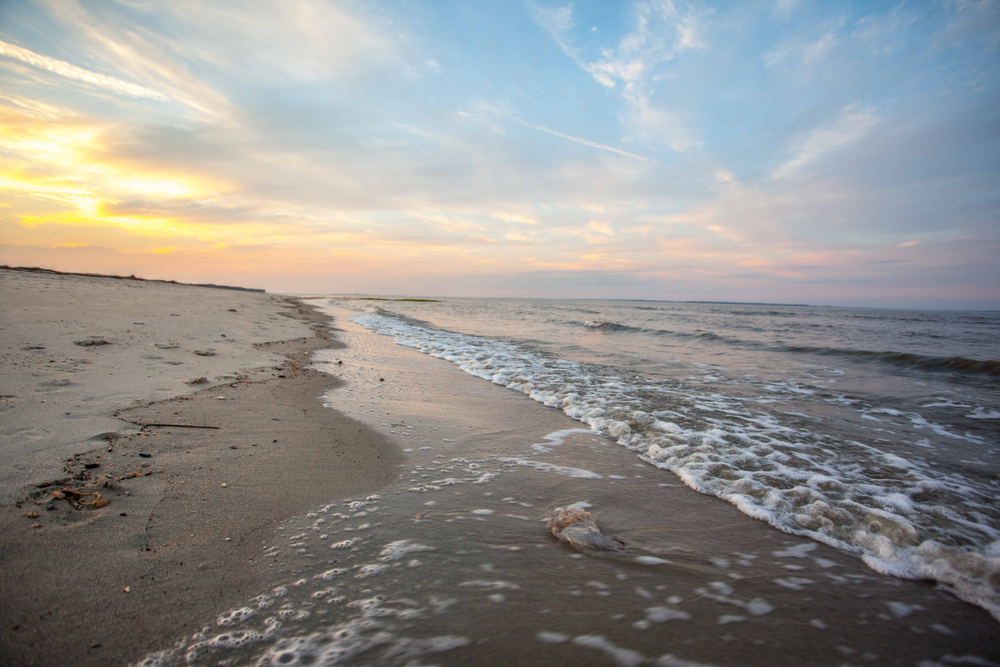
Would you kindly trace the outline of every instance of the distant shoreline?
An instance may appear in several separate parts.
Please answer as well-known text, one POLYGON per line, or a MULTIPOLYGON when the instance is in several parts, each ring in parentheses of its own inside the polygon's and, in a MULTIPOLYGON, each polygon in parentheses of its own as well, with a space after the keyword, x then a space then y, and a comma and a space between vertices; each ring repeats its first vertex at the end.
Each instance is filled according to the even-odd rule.
POLYGON ((0 269, 54 275, 75 276, 116 279, 121 280, 130 280, 202 287, 261 293, 266 293, 264 289, 206 283, 186 283, 173 280, 154 279, 140 278, 133 274, 129 276, 123 276, 111 274, 105 274, 78 272, 67 272, 37 267, 18 267, 6 265, 0 265, 0 269))

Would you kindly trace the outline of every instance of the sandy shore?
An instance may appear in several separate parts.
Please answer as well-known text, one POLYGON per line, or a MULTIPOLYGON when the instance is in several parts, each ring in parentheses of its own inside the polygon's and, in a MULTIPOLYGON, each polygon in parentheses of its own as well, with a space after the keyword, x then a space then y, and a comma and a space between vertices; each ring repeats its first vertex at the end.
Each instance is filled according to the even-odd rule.
POLYGON ((196 630, 205 620, 256 593, 268 576, 261 549, 282 519, 332 499, 371 492, 396 478, 400 454, 388 437, 323 406, 319 398, 336 383, 332 377, 303 367, 313 349, 338 346, 317 326, 327 318, 292 300, 265 294, 109 278, 50 275, 1 270, 0 289, 4 306, 0 344, 4 356, 0 426, 0 663, 23 665, 123 665, 196 630), (100 495, 101 507, 83 506, 98 496, 53 493, 66 488, 100 495))
POLYGON ((637 460, 635 453, 594 434, 562 413, 350 322, 357 311, 331 308, 345 348, 314 355, 314 362, 346 382, 327 398, 332 405, 400 442, 405 456, 404 475, 368 500, 330 504, 286 521, 266 550, 275 565, 272 582, 172 650, 156 655, 162 665, 206 664, 261 665, 351 664, 532 665, 775 667, 867 665, 920 666, 997 663, 1000 658, 1000 626, 987 612, 957 599, 946 587, 880 575, 854 555, 770 527, 716 498, 694 492, 673 475, 637 460), (621 554, 583 554, 556 541, 544 526, 557 508, 585 501, 602 531, 627 543, 621 554))
POLYGON ((992 664, 1000 660, 1000 627, 987 613, 954 597, 946 587, 878 575, 854 556, 771 528, 637 460, 634 453, 589 432, 566 415, 349 322, 354 312, 323 304, 338 323, 337 340, 328 339, 327 318, 302 303, 269 295, 94 278, 12 275, 0 270, 0 295, 12 306, 4 318, 3 481, 8 500, 0 509, 0 665, 123 665, 153 654, 157 664, 337 664, 548 665, 908 665, 992 664), (625 540, 625 552, 607 555, 582 554, 555 541, 542 523, 562 506, 584 501, 604 531, 625 540), (85 487, 111 503, 98 509, 73 507, 97 496, 52 499, 57 489, 85 487), (107 345, 77 345, 77 341, 106 340, 107 345))

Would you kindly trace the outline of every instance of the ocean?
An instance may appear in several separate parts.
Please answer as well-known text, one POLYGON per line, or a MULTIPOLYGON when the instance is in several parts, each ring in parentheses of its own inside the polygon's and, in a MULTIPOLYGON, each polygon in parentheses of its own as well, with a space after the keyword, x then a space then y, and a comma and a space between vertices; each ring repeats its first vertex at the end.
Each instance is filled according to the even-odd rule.
POLYGON ((997 659, 1000 612, 1000 313, 856 309, 754 304, 502 299, 384 300, 337 298, 312 301, 333 315, 348 348, 319 352, 315 364, 347 382, 328 396, 329 405, 396 436, 409 458, 398 484, 375 496, 338 502, 288 522, 288 541, 265 546, 277 575, 288 581, 146 663, 215 664, 537 664, 697 665, 845 663, 847 655, 872 664, 931 664, 959 648, 969 655, 997 659), (623 539, 624 551, 607 554, 567 548, 545 530, 545 518, 570 509, 589 510, 602 529, 623 539))

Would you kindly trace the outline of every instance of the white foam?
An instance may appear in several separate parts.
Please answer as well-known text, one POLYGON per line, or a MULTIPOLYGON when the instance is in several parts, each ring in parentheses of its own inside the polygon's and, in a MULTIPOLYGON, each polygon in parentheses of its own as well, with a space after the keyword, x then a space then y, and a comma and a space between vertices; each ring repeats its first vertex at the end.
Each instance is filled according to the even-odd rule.
POLYGON ((385 561, 391 561, 403 558, 410 554, 420 552, 430 551, 434 549, 433 547, 418 544, 409 540, 399 540, 385 545, 380 553, 380 560, 385 561))
POLYGON ((345 549, 349 548, 353 546, 360 541, 360 538, 354 538, 335 543, 330 545, 329 549, 345 549))
POLYGON ((459 584, 459 586, 466 587, 473 587, 488 590, 516 590, 521 589, 519 585, 510 582, 504 581, 471 580, 459 584))
POLYGON ((572 643, 579 646, 598 650, 604 653, 618 665, 622 667, 636 667, 646 661, 646 657, 641 653, 631 650, 622 648, 616 645, 601 635, 581 635, 573 638, 572 643))
POLYGON ((371 577, 379 574, 387 570, 389 566, 384 564, 368 564, 359 568, 358 572, 355 576, 355 578, 360 579, 371 577))
POLYGON ((561 466, 545 462, 536 461, 517 457, 500 457, 498 460, 505 463, 512 463, 521 466, 530 467, 543 472, 549 472, 561 475, 575 478, 596 479, 602 479, 604 476, 589 470, 565 466, 561 466))
POLYGON ((225 613, 217 619, 218 626, 226 626, 239 624, 244 622, 256 614, 256 610, 249 607, 241 607, 225 613))
POLYGON ((655 565, 666 564, 671 563, 671 561, 656 557, 650 556, 640 556, 635 559, 637 563, 648 565, 655 565))
POLYGON ((333 568, 315 576, 318 578, 327 581, 331 580, 347 572, 347 568, 333 568))
MULTIPOLYGON (((1000 574, 1000 558, 986 554, 987 545, 1000 540, 1000 506, 995 501, 995 491, 987 481, 930 465, 911 452, 906 459, 865 443, 830 437, 782 422, 783 415, 762 411, 758 399, 730 397, 681 382, 649 382, 621 377, 607 367, 591 366, 528 351, 513 343, 425 328, 377 313, 366 313, 353 318, 358 324, 395 338, 397 343, 457 364, 463 371, 524 394, 588 425, 592 431, 637 452, 643 461, 675 473, 688 487, 726 500, 743 512, 786 532, 809 537, 842 550, 861 554, 868 565, 879 572, 910 578, 930 578, 950 585, 963 599, 985 607, 1000 620, 1000 594, 991 584, 1000 574)), ((906 420, 911 428, 930 431, 943 438, 981 445, 980 436, 955 432, 916 413, 887 408, 865 409, 864 415, 906 420)), ((565 475, 601 480, 598 472, 522 459, 507 459, 510 464, 565 475)), ((767 383, 775 392, 804 396, 815 391, 790 381, 767 383)), ((539 453, 561 445, 561 438, 555 434, 534 446, 539 453)), ((986 410, 970 413, 982 419, 993 418, 986 410)), ((823 399, 848 406, 852 399, 823 399)), ((412 491, 436 490, 423 486, 412 491)))
POLYGON ((689 620, 691 617, 689 613, 674 609, 663 607, 654 607, 646 609, 646 619, 653 623, 660 623, 672 620, 689 620))

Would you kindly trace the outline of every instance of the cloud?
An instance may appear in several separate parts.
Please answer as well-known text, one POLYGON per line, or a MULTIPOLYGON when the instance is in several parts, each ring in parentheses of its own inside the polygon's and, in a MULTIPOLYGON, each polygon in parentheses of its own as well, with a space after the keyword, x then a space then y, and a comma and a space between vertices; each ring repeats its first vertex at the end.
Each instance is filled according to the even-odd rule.
POLYGON ((817 38, 803 35, 797 35, 774 46, 762 56, 765 65, 772 68, 785 64, 790 69, 806 70, 824 60, 841 41, 832 29, 817 38))
POLYGON ((204 281, 226 282, 222 275, 268 276, 248 282, 275 289, 453 292, 526 294, 533 276, 553 277, 545 295, 820 301, 853 299, 844 281, 892 282, 954 294, 997 291, 1000 236, 996 225, 1000 92, 986 32, 971 33, 960 49, 934 17, 989 19, 980 9, 911 10, 815 23, 831 11, 812 3, 777 21, 771 3, 718 6, 716 17, 691 4, 646 1, 601 10, 615 15, 591 32, 592 18, 568 5, 528 5, 527 13, 541 28, 507 40, 455 40, 445 36, 484 20, 516 30, 503 9, 484 4, 474 17, 442 17, 419 4, 256 0, 252 4, 141 0, 39 0, 4 27, 3 40, 53 61, 162 94, 166 100, 137 96, 58 73, 0 53, 0 237, 35 259, 135 267, 156 266, 165 277, 182 278, 196 266, 204 281), (811 82, 775 75, 787 71, 822 74, 811 82), (748 13, 769 30, 746 30, 748 13), (759 41, 774 29, 779 45, 759 41), (457 289, 461 276, 479 277, 457 289), (985 88, 972 88, 970 71, 985 88))
POLYGON ((81 68, 66 62, 35 53, 29 50, 0 40, 0 55, 16 59, 36 67, 69 79, 81 82, 92 86, 127 96, 157 100, 168 100, 167 96, 143 86, 81 68))
POLYGON ((590 141, 586 139, 565 134, 539 125, 535 125, 519 119, 514 119, 519 123, 528 128, 537 130, 590 147, 606 151, 641 160, 650 160, 651 158, 646 157, 620 149, 590 141))
POLYGON ((530 1, 526 3, 529 15, 534 22, 547 31, 566 54, 575 60, 578 56, 578 49, 573 48, 568 41, 568 34, 575 26, 572 17, 572 5, 548 7, 530 1))
POLYGON ((545 29, 568 56, 602 86, 615 91, 626 104, 628 111, 624 120, 644 139, 664 143, 677 151, 686 151, 698 144, 677 112, 651 103, 657 77, 662 67, 684 52, 705 47, 701 17, 695 10, 672 0, 637 1, 633 6, 634 21, 632 30, 623 37, 616 46, 603 48, 596 58, 585 57, 584 50, 573 46, 570 33, 575 26, 572 20, 571 6, 545 9, 529 2, 529 14, 538 25, 545 29))
POLYGON ((775 0, 774 4, 773 13, 779 16, 788 16, 795 8, 801 4, 802 0, 775 0))
POLYGON ((776 167, 771 174, 771 180, 787 178, 824 155, 861 139, 871 133, 878 120, 875 107, 864 108, 855 102, 843 108, 834 121, 809 132, 794 140, 790 148, 792 155, 789 159, 776 167))
POLYGON ((477 123, 487 128, 494 134, 503 134, 504 130, 496 121, 503 120, 510 120, 527 128, 543 132, 586 146, 640 160, 650 160, 652 159, 625 150, 561 132, 544 126, 529 122, 521 118, 504 103, 487 103, 479 100, 469 110, 461 110, 456 113, 463 120, 477 123))

